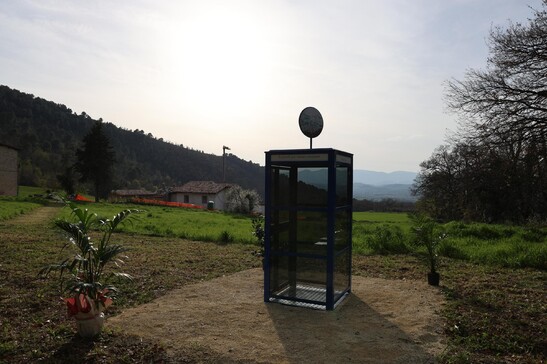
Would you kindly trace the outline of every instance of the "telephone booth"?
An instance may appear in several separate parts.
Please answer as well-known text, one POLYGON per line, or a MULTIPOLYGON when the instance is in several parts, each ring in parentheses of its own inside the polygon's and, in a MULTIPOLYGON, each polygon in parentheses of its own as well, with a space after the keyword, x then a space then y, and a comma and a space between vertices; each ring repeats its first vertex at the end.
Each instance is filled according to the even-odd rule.
POLYGON ((297 150, 274 150, 266 152, 265 238, 264 281, 264 301, 329 310, 333 310, 351 290, 352 232, 352 213, 353 155, 348 153, 332 149, 301 149, 297 150))

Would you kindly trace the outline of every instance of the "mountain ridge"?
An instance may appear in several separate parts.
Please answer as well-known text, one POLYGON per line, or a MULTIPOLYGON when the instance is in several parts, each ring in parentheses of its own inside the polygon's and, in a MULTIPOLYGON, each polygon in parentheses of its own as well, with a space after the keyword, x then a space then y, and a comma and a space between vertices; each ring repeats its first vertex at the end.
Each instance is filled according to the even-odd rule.
POLYGON ((412 195, 411 190, 412 184, 396 184, 374 185, 359 183, 353 183, 353 197, 356 199, 364 199, 374 201, 381 201, 379 200, 389 199, 401 201, 416 202, 419 198, 412 195))
POLYGON ((370 185, 377 186, 396 184, 405 184, 412 185, 418 173, 407 171, 381 172, 359 169, 354 169, 353 176, 353 183, 362 183, 370 185))

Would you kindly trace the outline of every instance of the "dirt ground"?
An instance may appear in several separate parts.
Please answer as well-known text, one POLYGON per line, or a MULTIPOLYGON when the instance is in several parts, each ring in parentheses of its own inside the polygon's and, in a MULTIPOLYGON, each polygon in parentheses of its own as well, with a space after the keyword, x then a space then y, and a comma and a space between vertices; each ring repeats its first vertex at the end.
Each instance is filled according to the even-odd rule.
POLYGON ((330 312, 263 302, 263 275, 261 269, 253 269, 208 281, 183 287, 144 305, 127 310, 115 317, 109 318, 106 325, 133 335, 161 342, 172 356, 179 357, 189 348, 213 353, 224 362, 267 363, 432 363, 444 348, 443 323, 439 313, 444 303, 442 293, 436 288, 428 286, 426 282, 356 277, 352 277, 352 292, 335 310, 330 312))

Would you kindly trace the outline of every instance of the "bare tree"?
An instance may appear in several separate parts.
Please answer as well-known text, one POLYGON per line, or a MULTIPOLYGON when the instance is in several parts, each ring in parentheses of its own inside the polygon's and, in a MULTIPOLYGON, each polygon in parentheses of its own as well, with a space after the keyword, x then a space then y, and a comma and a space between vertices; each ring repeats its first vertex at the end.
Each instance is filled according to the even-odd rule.
POLYGON ((522 222, 530 219, 547 218, 547 10, 547 0, 543 0, 543 10, 533 10, 533 17, 527 24, 511 23, 507 28, 495 27, 490 31, 489 42, 490 55, 487 60, 486 70, 469 69, 463 80, 452 80, 447 83, 447 104, 450 110, 459 115, 460 128, 451 138, 451 145, 438 148, 428 160, 423 162, 413 191, 422 197, 418 206, 440 219, 457 219, 466 218, 488 222, 501 221, 511 221, 522 222))
POLYGON ((547 0, 543 0, 543 10, 534 10, 534 18, 526 25, 511 22, 507 28, 496 27, 491 30, 489 38, 489 46, 490 54, 485 71, 472 69, 468 70, 463 81, 453 79, 447 83, 447 102, 449 109, 461 116, 461 121, 463 136, 493 143, 505 142, 509 139, 516 142, 535 142, 547 139, 547 10, 546 12, 547 0))

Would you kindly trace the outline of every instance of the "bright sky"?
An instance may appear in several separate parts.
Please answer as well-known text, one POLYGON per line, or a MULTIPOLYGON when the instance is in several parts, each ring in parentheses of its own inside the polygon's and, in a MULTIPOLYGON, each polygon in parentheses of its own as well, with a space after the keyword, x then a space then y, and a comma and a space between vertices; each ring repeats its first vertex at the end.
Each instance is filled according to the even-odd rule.
POLYGON ((264 165, 264 151, 273 149, 309 148, 309 140, 299 131, 298 116, 305 107, 314 105, 321 113, 325 122, 322 134, 314 139, 313 146, 340 149, 354 154, 354 168, 389 172, 399 170, 418 171, 420 162, 428 158, 436 147, 445 142, 447 131, 456 129, 456 116, 446 113, 443 82, 453 77, 461 80, 467 68, 485 68, 487 53, 486 38, 492 25, 506 26, 509 20, 524 22, 533 15, 529 7, 541 9, 541 0, 231 0, 157 1, 153 0, 95 1, 4 0, 0 2, 0 83, 67 106, 79 114, 83 112, 128 129, 141 129, 165 140, 219 155, 224 144, 240 158, 264 165))

